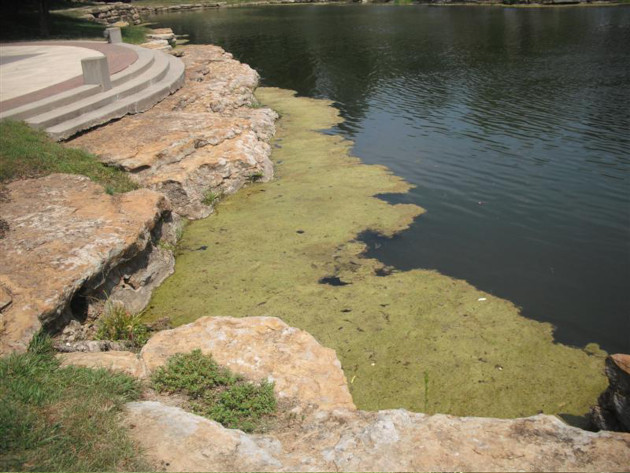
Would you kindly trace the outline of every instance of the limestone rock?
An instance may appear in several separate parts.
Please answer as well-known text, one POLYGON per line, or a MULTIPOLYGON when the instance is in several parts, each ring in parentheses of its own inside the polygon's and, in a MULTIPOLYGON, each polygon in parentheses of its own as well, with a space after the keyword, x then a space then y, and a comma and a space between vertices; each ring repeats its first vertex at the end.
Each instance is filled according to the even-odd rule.
POLYGON ((592 408, 591 413, 591 419, 593 423, 598 429, 607 430, 630 432, 630 355, 626 354, 616 354, 607 357, 605 370, 609 381, 609 386, 605 392, 601 394, 598 400, 598 405, 592 408))
POLYGON ((172 47, 167 40, 161 39, 152 39, 149 41, 141 44, 140 46, 145 48, 167 52, 172 50, 172 47))
POLYGON ((110 351, 99 353, 85 353, 79 352, 58 354, 58 357, 61 361, 61 366, 67 366, 71 365, 92 368, 103 368, 124 373, 139 378, 145 377, 146 371, 143 362, 133 353, 125 351, 110 351))
MULTIPOLYGON (((131 264, 135 258, 154 251, 153 241, 170 213, 170 204, 163 195, 147 189, 111 196, 99 185, 82 176, 55 174, 43 178, 17 181, 7 185, 8 198, 0 202, 0 213, 8 223, 10 230, 0 242, 2 261, 0 268, 0 285, 3 294, 10 294, 10 304, 5 302, 0 317, 0 353, 25 349, 32 335, 44 325, 51 328, 63 325, 73 318, 80 319, 86 315, 90 295, 100 288, 110 293, 121 281, 108 279, 111 272, 118 267, 131 264)), ((158 279, 166 277, 172 269, 172 257, 165 262, 171 267, 162 268, 158 279)))
POLYGON ((309 333, 288 326, 278 318, 264 317, 233 318, 228 317, 204 317, 190 324, 158 333, 152 337, 142 350, 141 355, 150 372, 163 365, 169 357, 177 353, 187 353, 199 348, 205 353, 211 353, 218 363, 229 367, 234 371, 256 381, 264 377, 274 381, 277 395, 281 398, 295 399, 303 405, 317 405, 321 409, 344 408, 354 408, 343 371, 334 351, 321 346, 309 333))
POLYGON ((204 218, 212 212, 212 207, 203 201, 210 191, 217 195, 234 193, 254 176, 265 182, 273 177, 273 166, 270 160, 271 149, 268 143, 275 133, 276 113, 266 108, 257 108, 253 92, 258 84, 259 76, 252 68, 239 62, 219 47, 206 45, 196 45, 183 47, 186 69, 186 82, 183 88, 144 113, 126 117, 105 127, 95 129, 68 142, 69 146, 83 148, 97 155, 104 162, 132 172, 132 176, 140 185, 166 193, 176 212, 188 218, 204 218))
POLYGON ((147 34, 147 38, 151 40, 164 40, 173 47, 176 43, 176 37, 172 29, 168 28, 157 28, 159 29, 154 29, 149 33, 147 34))
POLYGON ((162 466, 167 471, 235 471, 235 465, 242 471, 278 471, 282 465, 272 452, 280 447, 277 441, 259 440, 238 430, 226 429, 216 422, 188 413, 180 408, 167 406, 158 402, 148 401, 130 403, 126 406, 129 414, 125 420, 126 425, 131 427, 132 436, 151 440, 143 444, 145 455, 157 465, 162 466))
POLYGON ((128 416, 126 420, 133 436, 143 447, 148 458, 168 471, 623 471, 630 463, 630 434, 593 433, 567 426, 556 418, 543 415, 527 418, 508 420, 481 418, 461 418, 443 415, 428 416, 401 410, 370 412, 343 409, 318 413, 292 429, 260 435, 249 435, 237 430, 226 429, 212 421, 157 402, 136 402, 127 404, 128 416))

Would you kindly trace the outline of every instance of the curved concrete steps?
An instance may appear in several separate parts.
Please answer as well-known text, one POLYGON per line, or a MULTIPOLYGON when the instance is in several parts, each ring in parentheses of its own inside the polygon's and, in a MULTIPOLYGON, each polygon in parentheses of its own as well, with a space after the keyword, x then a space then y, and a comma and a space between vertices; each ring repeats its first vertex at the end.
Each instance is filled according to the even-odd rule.
POLYGON ((161 100, 181 87, 184 81, 184 64, 179 59, 161 52, 127 44, 123 45, 133 49, 139 57, 134 63, 125 69, 111 76, 112 88, 104 92, 99 85, 86 85, 1 113, 0 119, 9 118, 23 120, 35 128, 43 129, 54 139, 63 140, 79 132, 102 124, 125 115, 145 111, 161 100))

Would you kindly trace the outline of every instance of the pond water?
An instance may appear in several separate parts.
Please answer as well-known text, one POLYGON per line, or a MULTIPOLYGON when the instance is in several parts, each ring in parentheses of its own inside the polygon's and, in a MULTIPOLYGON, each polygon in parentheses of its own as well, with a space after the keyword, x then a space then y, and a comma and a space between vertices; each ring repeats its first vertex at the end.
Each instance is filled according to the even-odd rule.
POLYGON ((466 280, 485 291, 510 300, 522 307, 524 316, 556 325, 556 341, 581 346, 594 341, 610 352, 630 351, 630 7, 538 8, 320 5, 304 5, 210 10, 155 17, 156 23, 190 35, 191 42, 218 44, 260 72, 263 84, 296 90, 300 95, 332 99, 346 121, 331 131, 354 141, 353 153, 367 163, 383 164, 416 186, 409 194, 382 196, 390 201, 415 203, 428 210, 407 230, 390 240, 374 234, 362 234, 370 255, 398 269, 429 268, 466 280))

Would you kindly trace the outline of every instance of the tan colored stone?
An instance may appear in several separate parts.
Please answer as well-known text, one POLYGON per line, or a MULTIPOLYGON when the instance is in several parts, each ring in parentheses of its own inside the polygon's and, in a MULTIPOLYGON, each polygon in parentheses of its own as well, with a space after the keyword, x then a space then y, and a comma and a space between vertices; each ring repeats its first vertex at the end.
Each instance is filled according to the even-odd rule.
POLYGON ((624 372, 630 376, 630 354, 615 354, 611 356, 611 360, 615 363, 619 370, 624 372))
POLYGON ((195 45, 182 48, 186 72, 186 82, 183 88, 145 113, 126 117, 105 127, 98 128, 69 141, 69 146, 83 148, 99 156, 102 161, 134 172, 131 177, 143 186, 163 192, 169 197, 176 212, 189 218, 204 218, 212 212, 212 207, 203 202, 208 191, 218 194, 232 194, 245 184, 252 175, 261 176, 263 182, 273 177, 273 166, 270 160, 271 149, 268 143, 275 132, 276 113, 269 109, 252 107, 256 102, 253 93, 258 84, 259 76, 252 68, 233 59, 231 55, 216 46, 195 45))
POLYGON ((120 351, 109 351, 105 352, 85 352, 63 353, 56 356, 61 360, 61 366, 68 366, 72 365, 90 368, 104 368, 113 371, 121 372, 138 378, 142 378, 146 376, 146 370, 142 361, 136 354, 130 352, 120 351))
POLYGON ((233 318, 228 317, 204 317, 190 324, 158 333, 152 337, 142 350, 141 355, 150 372, 163 365, 169 357, 177 353, 187 353, 199 348, 205 353, 211 353, 218 363, 229 367, 234 371, 254 380, 265 378, 275 381, 275 391, 280 398, 294 398, 303 405, 318 405, 320 409, 354 408, 343 371, 334 351, 321 346, 309 333, 288 326, 278 318, 266 317, 233 318))
POLYGON ((593 433, 567 426, 556 418, 544 415, 512 420, 416 414, 403 410, 372 412, 345 410, 318 413, 291 430, 261 435, 249 435, 237 430, 226 429, 212 421, 157 402, 136 402, 127 404, 128 415, 126 421, 134 438, 140 443, 149 459, 169 471, 625 471, 630 463, 630 434, 593 433))
POLYGON ((105 193, 103 187, 82 176, 54 174, 43 178, 17 181, 7 185, 9 199, 0 203, 0 213, 8 223, 10 229, 0 243, 2 262, 0 266, 0 286, 13 297, 11 304, 5 307, 0 314, 0 353, 26 349, 31 337, 44 324, 51 325, 69 310, 69 303, 76 292, 87 284, 95 286, 103 282, 113 268, 123 265, 148 247, 154 227, 170 209, 170 205, 163 195, 147 189, 111 196, 105 193))
POLYGON ((146 458, 167 471, 278 471, 282 465, 269 450, 279 447, 278 442, 264 440, 259 443, 256 438, 237 430, 226 429, 216 422, 189 413, 177 407, 166 406, 158 402, 149 401, 129 403, 125 422, 134 438, 141 442, 146 458))

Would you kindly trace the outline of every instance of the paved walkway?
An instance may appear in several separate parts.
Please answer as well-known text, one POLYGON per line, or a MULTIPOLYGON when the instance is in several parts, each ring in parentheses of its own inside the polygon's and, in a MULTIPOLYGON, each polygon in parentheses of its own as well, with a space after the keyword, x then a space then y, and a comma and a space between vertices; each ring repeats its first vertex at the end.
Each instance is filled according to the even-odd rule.
POLYGON ((128 67, 138 59, 137 54, 128 48, 97 41, 48 41, 46 42, 32 42, 0 44, 0 111, 6 111, 50 96, 83 85, 81 59, 106 55, 111 75, 128 67))

